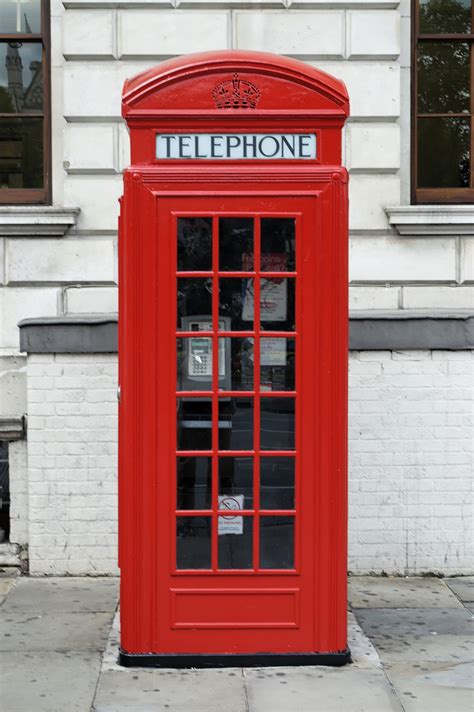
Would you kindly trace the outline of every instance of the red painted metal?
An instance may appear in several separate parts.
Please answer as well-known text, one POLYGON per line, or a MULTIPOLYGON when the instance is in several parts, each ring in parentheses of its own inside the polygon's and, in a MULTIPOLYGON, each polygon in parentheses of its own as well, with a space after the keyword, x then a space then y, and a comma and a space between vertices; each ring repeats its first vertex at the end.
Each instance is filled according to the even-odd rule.
POLYGON ((131 132, 132 165, 124 174, 124 197, 121 204, 119 260, 120 264, 119 374, 121 385, 119 443, 119 525, 121 581, 121 646, 128 653, 328 653, 346 650, 347 426, 347 174, 341 166, 341 130, 348 113, 348 99, 343 83, 301 62, 262 53, 229 51, 202 54, 170 60, 124 84, 123 111, 131 132), (213 238, 212 271, 182 272, 178 276, 203 276, 214 282, 212 330, 199 333, 214 340, 212 390, 176 392, 176 340, 196 333, 176 330, 176 221, 178 216, 211 215, 213 238), (241 336, 254 338, 254 360, 258 366, 261 336, 295 337, 297 358, 295 391, 260 393, 260 370, 256 366, 252 390, 225 392, 229 396, 254 398, 254 439, 251 451, 219 451, 218 428, 218 337, 241 336), (186 452, 186 456, 205 455, 211 458, 212 501, 210 510, 180 510, 179 515, 209 516, 212 521, 210 570, 176 569, 176 397, 206 396, 212 400, 212 450, 186 452), (154 158, 156 132, 217 132, 318 133, 318 160, 159 161, 154 158), (255 278, 255 324, 259 324, 259 278, 296 278, 296 326, 294 332, 218 331, 218 281, 222 275, 255 278), (245 570, 218 569, 218 458, 235 455, 254 458, 253 507, 238 514, 253 518, 253 567, 245 570), (259 430, 261 398, 296 398, 296 451, 270 451, 272 457, 296 457, 295 509, 261 510, 258 463, 261 453, 259 430), (255 216, 254 271, 219 273, 218 217, 223 216, 255 216), (259 234, 261 217, 295 217, 297 251, 296 270, 289 272, 261 272, 259 234), (295 566, 290 570, 259 569, 259 519, 272 515, 295 517, 295 566), (217 109, 211 91, 235 72, 261 89, 257 108, 217 109))

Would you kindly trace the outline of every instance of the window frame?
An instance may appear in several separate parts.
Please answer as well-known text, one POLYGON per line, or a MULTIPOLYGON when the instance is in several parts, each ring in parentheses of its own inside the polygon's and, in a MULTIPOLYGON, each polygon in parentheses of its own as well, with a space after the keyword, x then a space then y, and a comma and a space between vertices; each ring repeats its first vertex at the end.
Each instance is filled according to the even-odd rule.
MULTIPOLYGON (((419 32, 419 0, 412 0, 411 8, 412 12, 411 21, 411 200, 412 204, 425 204, 474 203, 474 0, 471 4, 471 33, 450 33, 424 34, 419 32), (470 186, 465 188, 419 188, 417 183, 418 173, 418 144, 417 127, 419 115, 418 110, 418 77, 417 54, 418 45, 424 42, 448 42, 454 40, 466 41, 470 46, 470 114, 461 114, 453 113, 448 116, 470 118, 470 186)), ((429 116, 445 116, 445 114, 438 114, 434 113, 429 116)))
POLYGON ((15 116, 21 118, 28 118, 37 117, 43 119, 43 188, 13 188, 0 189, 0 205, 18 205, 51 204, 52 199, 51 182, 51 63, 50 0, 41 0, 41 32, 28 34, 24 33, 0 33, 0 41, 38 42, 42 42, 42 71, 43 93, 43 108, 42 113, 15 114, 9 113, 0 113, 0 118, 11 118, 15 116))

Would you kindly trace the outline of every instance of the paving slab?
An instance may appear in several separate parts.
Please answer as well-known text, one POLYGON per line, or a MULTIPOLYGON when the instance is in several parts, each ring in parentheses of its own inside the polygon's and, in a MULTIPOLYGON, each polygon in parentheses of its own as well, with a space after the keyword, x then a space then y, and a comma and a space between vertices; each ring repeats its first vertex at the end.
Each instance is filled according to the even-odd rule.
POLYGON ((446 585, 444 580, 432 577, 348 577, 348 592, 349 602, 353 608, 457 608, 461 607, 459 600, 446 585))
POLYGON ((457 577, 455 578, 450 578, 444 579, 447 585, 464 603, 474 603, 474 577, 457 577))
POLYGON ((402 712, 403 708, 392 690, 382 669, 370 669, 347 666, 343 668, 315 667, 287 668, 266 668, 247 670, 244 673, 247 684, 247 690, 250 712, 402 712))
POLYGON ((7 611, 0 609, 0 651, 101 651, 105 649, 110 626, 112 621, 112 613, 76 613, 38 614, 31 612, 24 612, 20 613, 7 611))
POLYGON ((12 590, 17 580, 16 578, 12 577, 8 577, 0 576, 0 605, 3 603, 12 590))
POLYGON ((370 640, 363 631, 352 612, 348 612, 348 643, 351 653, 352 665, 359 667, 381 667, 381 662, 379 656, 376 650, 370 640))
POLYGON ((401 663, 397 664, 387 664, 386 669, 387 674, 396 691, 400 696, 405 712, 471 712, 474 708, 474 679, 472 662, 452 664, 430 662, 414 664, 401 663))
POLYGON ((38 613, 83 612, 108 612, 116 609, 119 592, 119 578, 55 577, 25 577, 18 580, 14 589, 3 606, 3 610, 12 611, 34 611, 38 613))
POLYGON ((74 653, 34 652, 24 653, 0 653, 0 681, 1 701, 0 708, 6 712, 90 712, 100 669, 100 653, 74 653))
POLYGON ((241 669, 209 670, 159 670, 135 668, 131 669, 123 668, 119 671, 106 671, 102 673, 93 708, 94 712, 153 712, 157 711, 184 712, 248 712, 243 674, 241 669))

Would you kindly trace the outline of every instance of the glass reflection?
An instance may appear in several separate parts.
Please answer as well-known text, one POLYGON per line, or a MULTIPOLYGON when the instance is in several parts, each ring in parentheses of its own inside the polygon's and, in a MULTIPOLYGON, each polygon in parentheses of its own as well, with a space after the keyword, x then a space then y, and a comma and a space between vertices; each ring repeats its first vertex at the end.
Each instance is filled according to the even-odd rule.
POLYGON ((295 398, 261 398, 260 406, 261 414, 261 450, 294 450, 295 446, 295 398))
POLYGON ((223 356, 229 364, 219 385, 221 390, 252 390, 254 381, 253 377, 254 373, 254 363, 253 338, 232 338, 228 337, 219 339, 219 348, 223 352, 223 356))
POLYGON ((191 451, 212 450, 212 403, 211 399, 201 398, 177 398, 177 449, 181 451, 191 451))
MULTIPOLYGON (((41 112, 43 108, 42 46, 40 42, 8 42, 2 41, 0 45, 0 113, 28 113, 41 112)), ((0 19, 0 32, 4 31, 0 19)))
POLYGON ((253 330, 254 279, 226 278, 221 278, 219 281, 219 319, 224 318, 224 330, 243 331, 253 330))
POLYGON ((7 34, 36 34, 41 32, 41 0, 1 0, 0 5, 0 32, 7 34))
POLYGON ((291 391, 295 389, 295 339, 276 338, 261 338, 260 343, 260 360, 261 368, 260 373, 261 391, 291 391))
POLYGON ((253 450, 253 398, 221 398, 219 401, 219 450, 253 450))
POLYGON ((471 0, 419 0, 419 32, 425 34, 442 33, 446 34, 451 33, 467 33, 471 31, 471 0))
POLYGON ((186 457, 177 457, 177 509, 184 510, 201 509, 209 509, 211 506, 211 484, 212 466, 210 457, 196 457, 192 456, 186 457))
POLYGON ((43 187, 43 119, 0 118, 0 189, 39 189, 43 187))
POLYGON ((253 218, 220 218, 219 223, 219 267, 221 271, 253 271, 253 218))
POLYGON ((295 218, 261 218, 261 270, 268 272, 282 272, 295 270, 295 218))
POLYGON ((207 218, 196 217, 194 218, 178 218, 178 271, 210 271, 212 268, 212 218, 207 218))
POLYGON ((234 496, 242 498, 242 503, 239 509, 252 509, 253 505, 253 459, 249 457, 219 457, 219 496, 234 496))
POLYGON ((253 534, 253 516, 243 516, 227 515, 218 517, 218 567, 221 569, 247 569, 252 568, 253 534))
POLYGON ((265 569, 290 569, 294 568, 294 517, 261 516, 260 521, 260 568, 265 569))
POLYGON ((293 509, 295 501, 295 459, 288 457, 262 457, 260 461, 260 505, 261 509, 293 509))
POLYGON ((261 279, 260 284, 260 303, 261 327, 263 330, 286 331, 295 331, 295 282, 294 278, 277 279, 261 279))
POLYGON ((418 91, 418 113, 461 113, 469 110, 470 102, 470 53, 468 43, 457 42, 443 43, 423 43, 418 44, 417 53, 418 91))
POLYGON ((445 188, 468 187, 470 178, 470 120, 457 118, 419 118, 418 123, 418 188, 445 188))
POLYGON ((192 517, 177 517, 176 548, 177 561, 176 564, 177 569, 211 569, 211 517, 192 517))
POLYGON ((212 330, 212 279, 198 278, 178 278, 177 283, 177 329, 187 331, 199 331, 212 330))

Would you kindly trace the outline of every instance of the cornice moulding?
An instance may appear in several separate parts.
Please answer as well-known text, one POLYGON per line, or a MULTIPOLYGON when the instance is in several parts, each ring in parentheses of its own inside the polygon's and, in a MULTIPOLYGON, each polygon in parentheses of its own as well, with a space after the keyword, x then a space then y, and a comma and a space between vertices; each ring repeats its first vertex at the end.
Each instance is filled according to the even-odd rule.
POLYGON ((70 208, 46 206, 0 206, 0 237, 63 237, 71 227, 75 226, 80 212, 80 208, 70 208))

